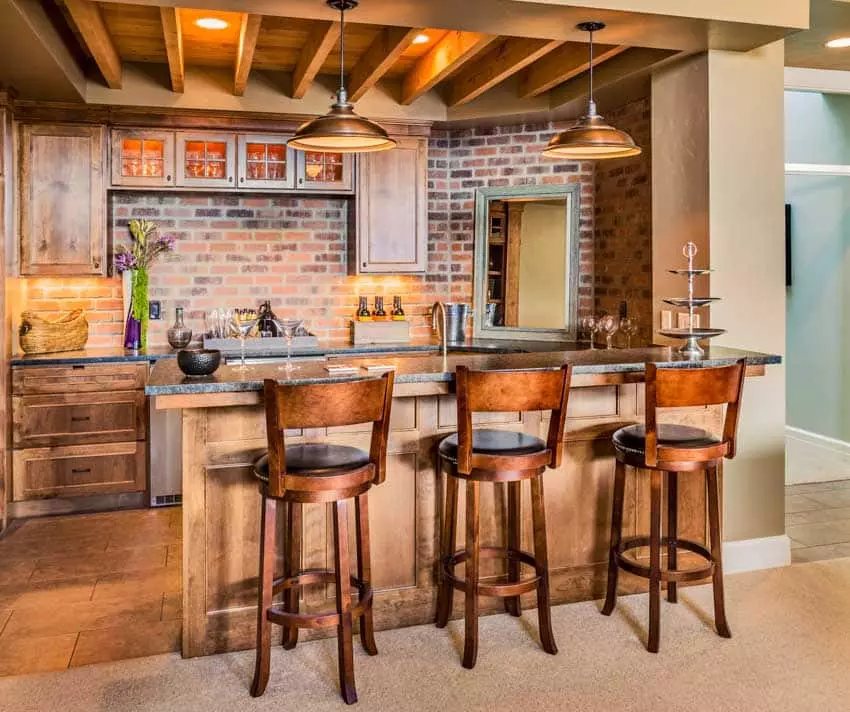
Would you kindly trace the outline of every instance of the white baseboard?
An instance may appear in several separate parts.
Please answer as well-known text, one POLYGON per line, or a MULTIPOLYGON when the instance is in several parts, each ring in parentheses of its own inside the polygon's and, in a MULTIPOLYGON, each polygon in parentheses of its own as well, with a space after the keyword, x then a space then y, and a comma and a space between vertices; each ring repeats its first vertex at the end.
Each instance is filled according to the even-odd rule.
POLYGON ((728 574, 787 566, 791 563, 790 539, 785 535, 754 539, 724 542, 722 550, 724 574, 728 574))
POLYGON ((814 433, 790 426, 786 426, 786 484, 790 485, 850 479, 850 443, 814 433))

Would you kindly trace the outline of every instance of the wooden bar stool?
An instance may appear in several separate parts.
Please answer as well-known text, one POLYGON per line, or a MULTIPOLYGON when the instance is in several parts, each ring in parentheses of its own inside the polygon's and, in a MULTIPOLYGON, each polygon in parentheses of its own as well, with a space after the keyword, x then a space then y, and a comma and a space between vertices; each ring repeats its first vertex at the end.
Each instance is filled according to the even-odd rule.
POLYGON ((448 474, 441 546, 436 625, 441 628, 447 624, 452 608, 454 588, 465 593, 465 638, 463 666, 472 669, 476 663, 478 646, 478 599, 480 595, 504 598, 506 610, 514 616, 521 616, 520 595, 536 589, 540 638, 544 650, 552 655, 557 653, 550 617, 548 563, 542 474, 547 467, 558 467, 560 463, 572 367, 566 365, 555 371, 525 371, 473 372, 460 365, 456 372, 458 432, 444 439, 439 446, 441 468, 448 474), (481 546, 479 536, 479 491, 481 482, 508 483, 507 547, 481 546), (472 412, 541 411, 552 411, 547 441, 524 433, 472 428, 472 412), (520 549, 521 509, 521 481, 531 479, 534 555, 520 549), (479 579, 479 563, 481 557, 508 560, 507 581, 500 583, 482 583, 479 579), (455 551, 458 487, 460 479, 466 480, 466 544, 463 550, 455 551), (523 564, 534 568, 535 576, 521 578, 519 569, 523 564), (465 579, 455 576, 454 567, 465 563, 465 579))
POLYGON ((726 638, 732 637, 725 614, 721 548, 721 524, 718 470, 723 459, 735 457, 737 429, 746 364, 743 359, 732 365, 713 368, 658 368, 653 364, 646 364, 646 424, 629 426, 617 430, 613 436, 616 459, 607 594, 602 613, 610 616, 616 605, 618 573, 620 568, 649 580, 650 616, 647 650, 658 653, 660 634, 660 597, 661 581, 667 582, 668 602, 677 603, 677 584, 711 578, 713 582, 715 621, 718 634, 726 638), (698 543, 678 537, 678 474, 699 471, 706 472, 710 550, 698 543), (622 539, 626 465, 651 471, 650 534, 622 539), (721 439, 704 430, 688 426, 657 423, 657 408, 701 407, 726 404, 724 428, 721 439), (705 565, 695 568, 677 569, 677 549, 691 551, 706 561, 705 565), (667 536, 662 536, 662 478, 667 475, 667 536), (649 545, 649 566, 642 564, 626 552, 649 545), (661 546, 667 546, 668 566, 662 569, 661 546))
POLYGON ((394 374, 390 372, 380 378, 343 383, 293 386, 266 379, 264 389, 269 451, 255 463, 254 472, 259 481, 262 500, 256 663, 251 695, 262 696, 270 676, 271 622, 283 626, 283 648, 295 648, 300 628, 337 627, 340 690, 346 704, 357 702, 354 677, 352 637, 353 619, 360 618, 360 641, 369 655, 377 655, 373 629, 367 492, 373 484, 383 483, 386 473, 386 454, 394 374), (300 532, 303 503, 325 503, 332 502, 335 563, 334 570, 300 570, 300 532), (344 445, 307 443, 286 447, 284 435, 286 429, 319 428, 369 423, 373 423, 370 453, 344 445), (337 611, 314 614, 299 614, 299 595, 301 587, 312 584, 335 584, 337 611), (284 504, 284 569, 282 578, 274 578, 278 503, 284 504), (349 498, 355 498, 357 576, 350 575, 348 532, 348 502, 349 498), (283 591, 283 605, 273 604, 273 595, 283 591), (358 590, 358 602, 352 603, 351 586, 358 590))

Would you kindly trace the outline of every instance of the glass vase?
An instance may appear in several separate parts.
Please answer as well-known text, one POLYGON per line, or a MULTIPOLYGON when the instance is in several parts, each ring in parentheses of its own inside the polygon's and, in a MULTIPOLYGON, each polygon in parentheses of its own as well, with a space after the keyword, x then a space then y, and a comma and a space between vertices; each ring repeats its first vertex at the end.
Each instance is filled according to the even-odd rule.
POLYGON ((131 270, 131 288, 130 305, 125 326, 124 348, 135 350, 145 349, 147 345, 147 338, 149 311, 148 280, 148 273, 146 269, 131 270))

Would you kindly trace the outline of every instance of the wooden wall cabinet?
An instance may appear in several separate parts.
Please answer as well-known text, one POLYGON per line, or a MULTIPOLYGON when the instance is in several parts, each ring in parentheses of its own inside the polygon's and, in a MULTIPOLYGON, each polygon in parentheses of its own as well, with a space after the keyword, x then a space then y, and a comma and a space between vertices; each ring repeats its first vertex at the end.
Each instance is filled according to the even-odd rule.
POLYGON ((424 273, 427 269, 428 214, 427 203, 427 139, 416 137, 400 137, 396 149, 361 156, 358 165, 355 223, 349 253, 349 271, 356 273, 424 273))
POLYGON ((175 136, 173 132, 145 130, 113 130, 111 134, 111 184, 117 186, 154 187, 170 187, 174 185, 175 164, 174 160, 175 136))
POLYGON ((306 151, 297 151, 297 177, 296 186, 298 190, 306 190, 327 193, 339 192, 348 193, 354 189, 354 168, 355 162, 353 154, 337 153, 326 153, 306 151))
POLYGON ((285 136, 251 135, 240 134, 238 138, 238 187, 262 190, 292 190, 295 186, 295 169, 296 159, 295 150, 287 148, 285 136))
POLYGON ((99 126, 26 124, 21 127, 20 162, 20 272, 24 275, 106 275, 106 194, 104 181, 105 129, 99 126))
POLYGON ((14 502, 42 499, 144 492, 147 486, 147 413, 144 389, 148 367, 146 363, 110 363, 75 366, 15 366, 12 372, 12 442, 13 448, 12 493, 14 502))
POLYGON ((178 132, 176 135, 177 187, 236 188, 236 135, 224 133, 192 132, 178 132))

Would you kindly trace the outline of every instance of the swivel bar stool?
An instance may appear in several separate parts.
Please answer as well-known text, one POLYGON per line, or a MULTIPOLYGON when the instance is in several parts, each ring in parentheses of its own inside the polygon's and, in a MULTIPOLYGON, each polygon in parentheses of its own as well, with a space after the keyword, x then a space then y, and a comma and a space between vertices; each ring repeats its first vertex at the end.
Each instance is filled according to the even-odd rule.
POLYGON ((613 436, 616 459, 607 594, 602 613, 609 616, 615 609, 619 568, 649 580, 650 617, 647 650, 658 653, 660 634, 660 590, 662 581, 667 582, 668 602, 677 603, 677 584, 711 578, 713 583, 715 622, 718 634, 728 639, 731 635, 725 612, 721 549, 720 498, 718 484, 719 466, 724 458, 734 458, 736 450, 736 436, 746 364, 744 359, 733 365, 713 368, 658 368, 653 364, 646 364, 646 425, 633 425, 617 430, 613 436), (706 477, 710 550, 696 542, 678 538, 678 475, 705 470, 706 477), (650 535, 622 538, 626 466, 651 470, 650 535), (726 410, 723 432, 719 439, 705 430, 688 426, 657 423, 657 408, 701 407, 725 404, 726 410), (705 565, 695 568, 677 569, 677 549, 690 551, 705 560, 705 565), (667 536, 662 536, 662 480, 665 474, 667 482, 667 536), (649 566, 639 563, 628 551, 649 545, 649 566), (668 566, 662 569, 661 546, 667 547, 668 566))
POLYGON ((458 432, 444 439, 439 446, 441 468, 448 473, 441 545, 436 626, 443 628, 451 615, 454 588, 465 593, 465 637, 463 666, 472 669, 477 662, 479 595, 504 597, 506 610, 514 616, 521 616, 520 595, 536 589, 540 638, 544 650, 552 655, 557 653, 550 617, 548 561, 542 475, 546 468, 560 465, 572 367, 565 365, 558 370, 473 372, 461 365, 456 370, 458 432), (508 483, 507 547, 481 546, 479 535, 479 491, 481 483, 508 483), (504 411, 552 411, 547 441, 524 433, 500 430, 472 429, 473 412, 500 412, 504 411), (534 555, 521 550, 521 482, 528 479, 531 484, 534 555), (479 562, 481 557, 508 559, 507 581, 499 584, 479 581, 479 562), (463 550, 455 551, 458 487, 460 479, 466 481, 466 544, 463 550), (521 578, 519 567, 523 564, 534 568, 535 576, 521 578), (455 576, 454 567, 465 563, 465 579, 455 576))
POLYGON ((271 622, 283 626, 283 648, 292 649, 297 645, 298 629, 337 626, 339 678, 342 697, 348 705, 357 701, 353 665, 352 631, 354 618, 360 618, 360 640, 369 655, 377 655, 373 627, 367 491, 374 485, 384 482, 386 471, 386 454, 393 383, 392 371, 376 379, 318 385, 282 385, 273 380, 265 380, 264 389, 269 451, 254 464, 262 498, 256 663, 251 695, 262 696, 270 676, 271 622), (303 503, 328 503, 333 503, 334 570, 300 570, 300 534, 303 503), (286 447, 284 433, 286 429, 320 428, 368 423, 373 423, 370 453, 344 445, 307 443, 286 447), (314 614, 299 614, 299 594, 303 586, 313 584, 335 584, 337 611, 314 614), (274 578, 278 504, 284 505, 284 577, 274 578), (357 559, 357 576, 350 575, 348 532, 348 501, 354 497, 357 559), (283 605, 273 604, 273 595, 283 591, 283 605), (352 603, 351 586, 358 590, 358 602, 352 603))

